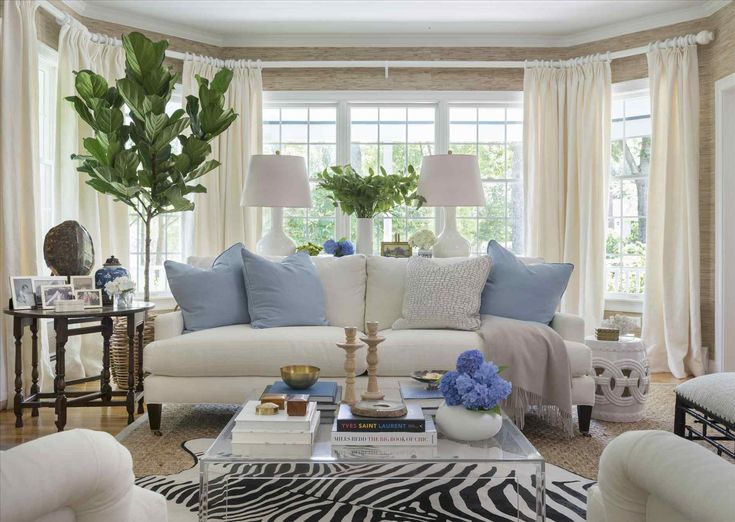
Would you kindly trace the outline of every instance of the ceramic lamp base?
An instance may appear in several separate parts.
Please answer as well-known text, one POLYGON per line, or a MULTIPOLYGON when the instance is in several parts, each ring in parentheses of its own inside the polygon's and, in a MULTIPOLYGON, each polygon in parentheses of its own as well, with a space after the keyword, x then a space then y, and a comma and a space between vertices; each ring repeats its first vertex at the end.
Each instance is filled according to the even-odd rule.
POLYGON ((283 209, 279 208, 271 208, 271 228, 260 240, 257 244, 256 249, 257 253, 261 255, 284 256, 292 254, 296 251, 296 243, 283 231, 283 209))
POLYGON ((457 228, 456 211, 456 207, 444 207, 444 227, 442 233, 437 237, 437 242, 433 247, 433 256, 438 258, 453 257, 468 257, 471 251, 469 241, 461 235, 457 228))

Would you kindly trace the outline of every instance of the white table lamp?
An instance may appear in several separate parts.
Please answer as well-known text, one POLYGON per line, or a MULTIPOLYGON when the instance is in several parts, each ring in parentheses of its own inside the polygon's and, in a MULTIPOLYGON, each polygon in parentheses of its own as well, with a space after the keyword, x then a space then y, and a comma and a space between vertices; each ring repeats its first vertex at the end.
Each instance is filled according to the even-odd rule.
POLYGON ((456 206, 485 206, 485 200, 477 157, 473 155, 455 154, 449 153, 423 157, 417 193, 426 198, 425 206, 443 207, 444 215, 444 227, 433 248, 433 256, 438 257, 465 257, 470 255, 470 243, 457 229, 456 206))
POLYGON ((271 228, 260 240, 257 245, 257 253, 264 255, 288 255, 295 252, 296 244, 283 230, 283 208, 307 208, 312 206, 310 189, 305 160, 301 156, 282 155, 278 152, 274 155, 252 155, 241 199, 241 205, 248 207, 271 207, 271 228))

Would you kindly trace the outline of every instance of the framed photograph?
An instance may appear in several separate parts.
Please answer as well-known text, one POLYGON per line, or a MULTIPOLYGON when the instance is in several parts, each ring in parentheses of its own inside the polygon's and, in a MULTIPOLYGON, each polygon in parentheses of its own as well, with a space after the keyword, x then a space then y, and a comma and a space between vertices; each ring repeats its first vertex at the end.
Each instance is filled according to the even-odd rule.
POLYGON ((406 258, 411 257, 412 253, 412 249, 408 242, 381 242, 381 256, 387 257, 402 258, 406 258))
POLYGON ((33 290, 35 297, 36 306, 42 306, 42 299, 41 286, 55 286, 67 284, 67 278, 64 276, 37 276, 32 278, 33 290))
POLYGON ((83 289, 81 290, 75 290, 74 292, 75 298, 84 302, 84 308, 93 308, 102 307, 102 291, 99 289, 83 289))
POLYGON ((70 276, 70 283, 74 288, 75 291, 80 290, 88 290, 86 289, 95 290, 95 285, 94 276, 90 275, 83 276, 70 276))
POLYGON ((10 290, 14 309, 31 309, 35 304, 34 289, 32 280, 32 276, 19 276, 17 277, 10 277, 10 290))
POLYGON ((75 298, 73 287, 69 284, 65 284, 61 285, 41 285, 41 291, 42 307, 45 309, 53 309, 58 301, 66 300, 70 300, 75 298))

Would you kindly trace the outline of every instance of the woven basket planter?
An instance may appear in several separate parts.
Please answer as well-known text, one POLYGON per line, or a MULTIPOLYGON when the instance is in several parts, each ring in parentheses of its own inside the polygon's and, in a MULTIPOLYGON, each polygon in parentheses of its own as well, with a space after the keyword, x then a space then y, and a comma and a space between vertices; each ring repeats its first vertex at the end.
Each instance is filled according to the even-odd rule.
MULTIPOLYGON (((113 319, 113 333, 111 338, 110 359, 112 377, 118 388, 124 390, 128 390, 128 349, 127 320, 122 317, 113 319)), ((143 335, 143 345, 144 347, 154 340, 154 324, 156 312, 148 312, 143 335)), ((137 372, 139 356, 140 351, 138 337, 136 333, 134 344, 135 351, 134 353, 135 367, 134 372, 137 380, 137 372)))

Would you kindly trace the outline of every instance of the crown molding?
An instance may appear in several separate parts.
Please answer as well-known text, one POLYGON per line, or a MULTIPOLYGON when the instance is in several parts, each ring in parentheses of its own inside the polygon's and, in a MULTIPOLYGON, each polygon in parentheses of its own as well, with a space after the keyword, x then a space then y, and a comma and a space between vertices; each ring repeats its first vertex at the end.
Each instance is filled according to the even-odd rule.
POLYGON ((206 32, 188 25, 172 23, 166 20, 135 15, 86 0, 61 0, 69 7, 81 16, 159 33, 221 47, 569 47, 708 17, 720 9, 730 4, 733 0, 707 0, 689 8, 679 9, 565 35, 546 35, 515 33, 511 34, 447 33, 288 33, 252 33, 240 35, 220 35, 206 32))

